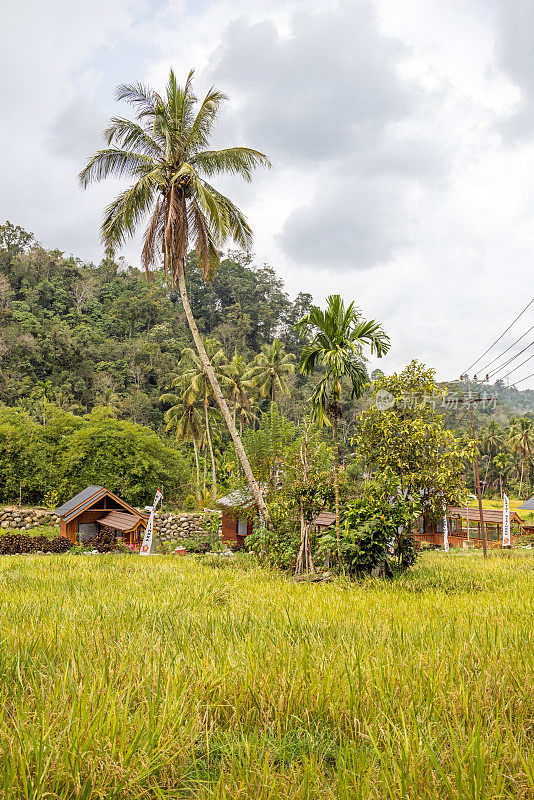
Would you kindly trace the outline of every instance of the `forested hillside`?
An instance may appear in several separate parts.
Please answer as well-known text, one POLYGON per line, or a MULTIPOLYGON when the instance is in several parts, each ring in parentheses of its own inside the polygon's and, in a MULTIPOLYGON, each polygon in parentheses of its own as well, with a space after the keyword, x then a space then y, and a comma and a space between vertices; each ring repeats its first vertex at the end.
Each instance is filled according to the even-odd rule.
MULTIPOLYGON (((62 498, 90 483, 107 481, 111 488, 126 492, 132 500, 144 501, 145 486, 160 483, 167 487, 167 496, 181 503, 197 505, 203 492, 227 486, 235 461, 231 443, 197 359, 179 296, 167 288, 163 273, 154 272, 148 280, 143 271, 108 257, 96 266, 39 246, 32 234, 8 223, 0 227, 0 404, 0 500, 40 501, 47 492, 58 490, 62 498)), ((302 293, 292 302, 275 270, 238 252, 227 252, 215 279, 205 284, 192 259, 187 267, 188 290, 194 314, 240 430, 259 428, 272 400, 287 420, 297 424, 309 411, 309 399, 317 376, 303 377, 296 368, 303 343, 294 327, 311 305, 311 295, 302 293)), ((534 392, 522 392, 497 385, 498 403, 475 406, 485 483, 495 491, 507 481, 522 491, 530 491, 534 434, 531 419, 534 392)), ((359 400, 351 400, 345 391, 339 420, 341 456, 351 465, 360 411, 372 404, 372 384, 359 400)), ((436 407, 446 426, 470 436, 469 406, 459 401, 458 406, 436 407)), ((460 383, 441 384, 451 396, 464 394, 460 383)))
MULTIPOLYGON (((27 406, 45 396, 67 409, 82 413, 102 404, 115 409, 121 418, 158 426, 163 418, 159 398, 175 375, 183 349, 192 344, 179 299, 167 290, 162 273, 155 273, 149 282, 140 270, 109 258, 96 265, 84 263, 57 250, 47 251, 37 244, 32 235, 8 223, 0 228, 0 401, 27 406)), ((203 335, 217 338, 229 358, 236 351, 248 357, 278 336, 289 353, 298 353, 299 342, 292 328, 312 300, 304 293, 291 302, 274 270, 266 265, 258 266, 240 253, 228 253, 215 280, 205 285, 192 262, 188 268, 188 282, 192 306, 203 335)))

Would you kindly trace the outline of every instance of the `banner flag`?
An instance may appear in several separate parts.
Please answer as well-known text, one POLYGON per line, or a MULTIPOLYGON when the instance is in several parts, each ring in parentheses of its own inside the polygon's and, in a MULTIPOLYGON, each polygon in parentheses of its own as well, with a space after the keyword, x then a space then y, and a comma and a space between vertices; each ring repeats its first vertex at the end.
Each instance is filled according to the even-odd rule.
POLYGON ((163 496, 161 491, 157 489, 154 499, 145 533, 140 551, 140 555, 150 555, 151 548, 152 544, 153 532, 154 517, 157 505, 163 496))
POLYGON ((444 516, 443 523, 443 530, 444 546, 445 552, 449 552, 448 528, 448 521, 446 515, 446 511, 444 516))
POLYGON ((502 545, 503 547, 510 546, 510 522, 509 503, 509 499, 507 495, 503 493, 503 536, 502 545))

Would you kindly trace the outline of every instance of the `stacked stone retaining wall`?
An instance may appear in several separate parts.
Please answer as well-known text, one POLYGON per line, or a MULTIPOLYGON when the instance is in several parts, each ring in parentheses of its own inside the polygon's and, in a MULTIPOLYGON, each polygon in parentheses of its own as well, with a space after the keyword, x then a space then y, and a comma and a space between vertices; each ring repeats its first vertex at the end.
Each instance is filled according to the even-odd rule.
POLYGON ((36 507, 26 508, 15 506, 0 506, 0 533, 7 529, 11 530, 16 529, 29 531, 33 528, 39 527, 44 525, 55 526, 59 526, 59 517, 55 512, 49 509, 36 507))
MULTIPOLYGON (((156 517, 156 530, 162 542, 167 543, 182 539, 208 537, 210 534, 204 526, 205 515, 203 513, 189 512, 159 512, 156 517)), ((211 516, 218 516, 220 522, 220 516, 219 512, 209 512, 211 516)))

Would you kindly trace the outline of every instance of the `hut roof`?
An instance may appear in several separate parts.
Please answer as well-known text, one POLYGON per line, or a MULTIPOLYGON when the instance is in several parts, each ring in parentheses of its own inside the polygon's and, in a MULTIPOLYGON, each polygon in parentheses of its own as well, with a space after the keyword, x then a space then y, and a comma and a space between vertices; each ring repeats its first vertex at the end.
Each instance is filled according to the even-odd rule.
POLYGON ((254 505, 254 500, 249 490, 242 490, 238 489, 216 500, 216 504, 228 508, 240 508, 247 509, 254 505))
POLYGON ((534 496, 528 500, 520 506, 518 510, 521 510, 530 511, 534 510, 534 496))
POLYGON ((90 485, 57 508, 56 513, 60 516, 64 516, 80 506, 85 505, 87 501, 97 498, 107 491, 102 486, 94 485, 90 485))
POLYGON ((110 497, 126 511, 144 520, 148 519, 148 516, 139 511, 107 489, 101 486, 91 485, 80 492, 57 509, 56 513, 68 523, 84 511, 94 505, 95 502, 106 496, 110 497))
POLYGON ((111 511, 103 517, 97 520, 98 524, 114 529, 128 532, 136 528, 143 518, 141 514, 135 515, 118 511, 111 511))
MULTIPOLYGON (((503 518, 503 514, 502 509, 483 509, 483 523, 489 523, 502 524, 503 518)), ((456 518, 467 519, 467 510, 465 506, 463 507, 447 507, 447 517, 456 518)), ((473 508, 469 507, 469 522, 480 522, 480 516, 478 508, 473 508)), ((510 523, 524 524, 521 518, 514 512, 510 512, 510 523)))
POLYGON ((335 523, 336 517, 335 513, 330 512, 326 511, 321 511, 317 517, 312 524, 318 527, 328 528, 335 523))

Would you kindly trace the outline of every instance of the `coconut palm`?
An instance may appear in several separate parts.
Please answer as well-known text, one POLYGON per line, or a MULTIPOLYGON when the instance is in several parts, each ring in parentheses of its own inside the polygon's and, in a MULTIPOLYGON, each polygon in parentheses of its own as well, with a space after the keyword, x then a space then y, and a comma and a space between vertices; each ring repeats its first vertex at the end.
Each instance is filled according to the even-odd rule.
POLYGON ((230 361, 225 365, 220 368, 225 377, 226 393, 233 408, 233 414, 234 424, 239 417, 240 429, 240 433, 242 434, 243 423, 252 421, 255 417, 253 410, 253 401, 251 397, 251 391, 253 384, 251 380, 246 377, 249 370, 249 366, 244 357, 236 351, 230 361))
POLYGON ((529 479, 530 471, 530 461, 534 452, 534 427, 530 419, 525 417, 521 417, 512 421, 509 432, 511 449, 516 452, 520 459, 521 463, 521 474, 519 492, 519 498, 521 496, 525 467, 527 467, 527 476, 529 479))
POLYGON ((294 362, 295 358, 293 354, 287 354, 283 345, 279 340, 275 339, 270 345, 265 344, 255 358, 246 376, 251 385, 255 387, 262 398, 270 398, 271 402, 275 402, 277 393, 283 394, 288 392, 287 379, 295 370, 294 362))
POLYGON ((210 137, 222 103, 227 99, 221 92, 211 88, 199 105, 192 86, 193 70, 189 74, 184 86, 180 87, 171 69, 164 96, 141 84, 119 86, 116 99, 128 102, 135 110, 136 120, 119 117, 112 118, 105 134, 108 146, 94 155, 79 175, 83 187, 108 177, 133 179, 132 185, 118 195, 106 210, 101 230, 103 242, 107 250, 112 252, 133 236, 144 219, 148 217, 148 224, 145 230, 141 260, 147 272, 161 260, 170 286, 178 288, 195 345, 234 443, 252 494, 264 519, 270 523, 268 509, 252 472, 235 424, 207 354, 191 309, 186 288, 186 266, 188 252, 193 249, 205 279, 215 275, 220 263, 219 251, 227 242, 232 241, 249 250, 252 240, 252 231, 245 217, 230 199, 218 191, 209 181, 220 174, 237 174, 249 182, 255 167, 270 166, 269 158, 256 150, 240 147, 215 150, 209 148, 210 137))
MULTIPOLYGON (((212 388, 205 365, 197 353, 191 348, 186 348, 183 352, 179 366, 182 370, 180 376, 173 381, 173 386, 182 386, 190 401, 198 400, 203 403, 206 439, 210 455, 212 470, 212 492, 216 493, 217 482, 215 461, 209 416, 209 406, 212 395, 212 388)), ((226 363, 226 357, 220 343, 214 339, 207 339, 204 344, 213 370, 218 382, 226 382, 226 376, 222 370, 226 363)))
POLYGON ((169 431, 174 429, 177 439, 191 441, 193 445, 196 470, 196 477, 197 497, 199 497, 200 475, 198 452, 198 446, 202 441, 204 435, 203 424, 203 413, 197 399, 189 393, 176 394, 167 393, 160 396, 160 402, 171 405, 163 415, 167 423, 166 430, 169 431))
POLYGON ((361 312, 352 302, 347 308, 339 295, 332 295, 327 298, 327 307, 325 311, 314 305, 297 324, 299 332, 308 334, 313 337, 303 348, 300 359, 300 372, 309 376, 317 367, 323 371, 310 399, 314 418, 320 426, 332 426, 334 442, 334 477, 336 530, 338 559, 341 566, 339 506, 339 444, 338 425, 344 380, 348 380, 353 397, 360 397, 368 377, 363 358, 363 347, 368 346, 373 354, 382 357, 389 349, 390 341, 379 323, 373 320, 367 321, 362 318, 361 312))
POLYGON ((486 491, 488 482, 488 475, 489 467, 493 462, 494 457, 498 455, 503 445, 503 433, 502 426, 494 420, 490 420, 487 427, 482 436, 481 446, 482 452, 486 458, 486 469, 484 483, 484 492, 486 491))

